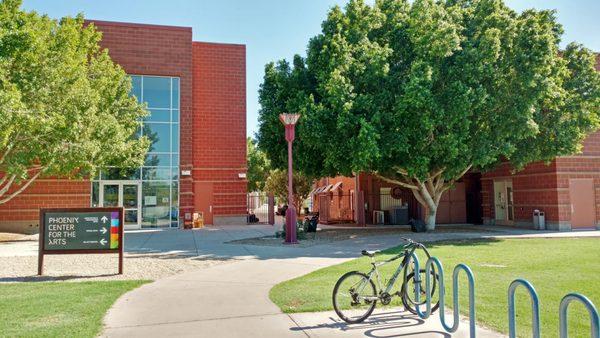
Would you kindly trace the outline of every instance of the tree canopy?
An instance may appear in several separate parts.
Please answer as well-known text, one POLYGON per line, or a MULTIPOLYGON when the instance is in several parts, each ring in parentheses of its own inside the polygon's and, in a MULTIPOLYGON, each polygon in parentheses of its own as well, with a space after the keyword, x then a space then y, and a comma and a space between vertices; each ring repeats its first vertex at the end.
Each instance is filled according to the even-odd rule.
POLYGON ((276 119, 280 112, 301 113, 294 150, 296 167, 315 177, 370 172, 385 180, 410 189, 418 201, 428 209, 428 226, 433 229, 438 204, 442 194, 471 168, 486 170, 507 159, 518 170, 533 161, 548 161, 557 156, 577 153, 585 136, 599 127, 600 78, 594 67, 595 55, 581 45, 570 43, 563 51, 559 47, 563 30, 554 11, 534 9, 516 13, 499 0, 377 0, 372 7, 359 0, 351 0, 344 9, 337 7, 331 9, 322 25, 322 32, 309 41, 306 57, 295 56, 292 64, 284 60, 267 64, 261 90, 258 141, 275 166, 282 166, 286 158, 283 128, 276 119))
POLYGON ((141 166, 148 146, 148 139, 138 137, 139 119, 148 113, 130 94, 131 82, 124 70, 112 61, 106 50, 102 50, 99 45, 101 35, 92 24, 86 26, 81 15, 74 18, 66 17, 58 21, 36 13, 22 11, 18 0, 5 0, 0 2, 0 204, 8 201, 25 189, 39 176, 57 176, 73 178, 93 177, 99 169, 111 166, 126 168, 141 166))
POLYGON ((256 143, 251 137, 247 137, 247 168, 248 191, 261 191, 263 190, 270 171, 270 163, 264 152, 257 148, 256 143))
MULTIPOLYGON (((281 201, 287 201, 288 191, 288 174, 287 170, 276 169, 271 171, 264 187, 264 189, 267 193, 272 194, 281 201)), ((312 188, 312 180, 298 171, 293 171, 293 190, 294 206, 298 214, 300 214, 302 204, 307 198, 312 188)))

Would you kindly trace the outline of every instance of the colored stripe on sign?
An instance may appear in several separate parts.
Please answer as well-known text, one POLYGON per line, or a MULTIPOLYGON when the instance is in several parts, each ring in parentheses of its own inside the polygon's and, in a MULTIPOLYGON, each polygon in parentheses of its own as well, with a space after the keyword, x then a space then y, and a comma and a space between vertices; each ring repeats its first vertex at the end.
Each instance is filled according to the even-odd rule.
POLYGON ((110 243, 110 247, 111 249, 115 249, 118 248, 119 242, 118 244, 119 238, 118 234, 111 234, 110 243))

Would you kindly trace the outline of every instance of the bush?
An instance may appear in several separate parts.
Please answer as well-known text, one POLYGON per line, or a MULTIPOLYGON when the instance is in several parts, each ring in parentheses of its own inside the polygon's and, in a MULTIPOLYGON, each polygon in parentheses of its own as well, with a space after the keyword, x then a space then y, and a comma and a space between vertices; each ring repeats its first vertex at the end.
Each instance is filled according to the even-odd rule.
MULTIPOLYGON (((302 221, 297 221, 296 228, 296 236, 298 240, 305 240, 306 238, 306 232, 304 228, 304 225, 302 221)), ((276 232, 275 236, 278 238, 282 238, 285 239, 286 235, 286 225, 287 224, 283 223, 281 231, 276 232)))

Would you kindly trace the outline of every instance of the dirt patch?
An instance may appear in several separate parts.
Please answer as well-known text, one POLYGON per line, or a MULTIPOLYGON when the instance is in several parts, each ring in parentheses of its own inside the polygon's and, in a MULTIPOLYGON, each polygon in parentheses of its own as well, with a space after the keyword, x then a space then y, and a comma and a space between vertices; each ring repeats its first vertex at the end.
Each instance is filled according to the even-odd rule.
MULTIPOLYGON (((328 228, 324 229, 320 229, 315 233, 307 233, 305 239, 300 239, 296 247, 308 247, 340 241, 355 239, 363 237, 387 235, 397 235, 409 237, 414 237, 415 233, 406 227, 378 227, 356 228, 328 228)), ((260 237, 255 237, 230 241, 226 243, 233 244, 268 246, 280 246, 284 245, 282 239, 274 236, 264 236, 260 237)), ((459 233, 471 232, 475 231, 480 232, 494 232, 490 230, 475 229, 471 226, 444 226, 442 227, 437 227, 434 232, 420 235, 436 234, 459 233)))

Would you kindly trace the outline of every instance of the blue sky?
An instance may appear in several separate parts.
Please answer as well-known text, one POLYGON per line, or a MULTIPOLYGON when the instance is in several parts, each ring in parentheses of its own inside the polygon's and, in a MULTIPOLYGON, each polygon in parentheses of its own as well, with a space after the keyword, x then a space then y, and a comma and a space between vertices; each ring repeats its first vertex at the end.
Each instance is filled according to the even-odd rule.
MULTIPOLYGON (((264 65, 268 62, 284 58, 290 59, 295 53, 303 54, 309 38, 317 34, 329 8, 336 4, 343 5, 348 0, 175 0, 103 0, 99 1, 69 0, 24 0, 24 8, 44 13, 56 18, 81 12, 90 19, 184 26, 193 27, 193 38, 197 41, 239 43, 247 45, 247 132, 250 137, 257 129, 257 115, 259 108, 257 91, 262 80, 264 65)), ((550 9, 557 9, 559 20, 565 28, 564 43, 577 41, 596 51, 600 51, 600 0, 505 0, 508 5, 519 12, 527 8, 550 9)))

